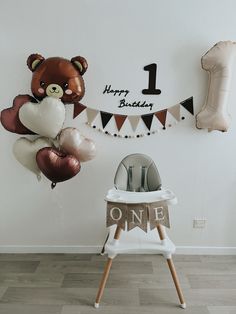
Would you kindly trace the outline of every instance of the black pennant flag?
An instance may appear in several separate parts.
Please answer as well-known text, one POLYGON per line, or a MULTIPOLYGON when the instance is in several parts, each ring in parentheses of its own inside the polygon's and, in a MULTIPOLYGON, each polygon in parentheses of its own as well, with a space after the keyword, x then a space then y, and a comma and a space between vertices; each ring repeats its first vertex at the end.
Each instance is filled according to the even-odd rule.
POLYGON ((102 125, 104 129, 112 117, 113 115, 113 114, 106 112, 101 111, 100 113, 101 115, 102 125))
POLYGON ((193 99, 193 97, 191 97, 187 99, 180 103, 183 107, 193 115, 194 115, 193 99))
POLYGON ((153 117, 154 114, 145 114, 147 115, 143 115, 141 116, 143 121, 144 121, 145 124, 149 131, 151 128, 153 117))

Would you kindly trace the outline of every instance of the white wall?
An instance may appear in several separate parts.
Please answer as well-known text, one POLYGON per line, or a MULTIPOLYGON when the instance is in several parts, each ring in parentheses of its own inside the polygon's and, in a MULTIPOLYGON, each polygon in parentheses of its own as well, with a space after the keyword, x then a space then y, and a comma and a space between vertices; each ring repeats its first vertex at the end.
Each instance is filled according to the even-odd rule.
MULTIPOLYGON (((207 74, 200 68, 200 57, 215 43, 220 40, 235 40, 236 21, 235 16, 236 5, 234 0, 218 1, 208 0, 192 1, 186 0, 174 1, 148 0, 144 1, 128 0, 112 1, 108 0, 92 1, 79 0, 57 1, 8 0, 0 3, 0 103, 1 109, 10 106, 14 97, 21 93, 30 93, 30 84, 31 74, 26 65, 26 60, 29 54, 37 52, 46 56, 61 56, 70 58, 78 54, 86 57, 89 63, 89 70, 84 76, 86 84, 86 95, 83 102, 89 107, 112 112, 134 114, 142 111, 117 109, 117 99, 102 94, 103 87, 108 83, 118 88, 127 88, 133 93, 129 100, 144 99, 156 102, 155 111, 173 105, 190 96, 194 96, 194 104, 197 113, 203 103, 207 88, 207 74), (143 96, 140 91, 147 86, 147 74, 142 67, 153 62, 158 62, 158 85, 162 92, 159 96, 143 96)), ((135 152, 146 153, 154 159, 158 166, 165 186, 173 190, 178 197, 180 203, 171 210, 172 227, 169 234, 178 246, 201 247, 217 247, 226 248, 218 252, 236 251, 235 223, 236 219, 236 120, 235 91, 236 76, 234 76, 229 104, 232 121, 229 133, 198 131, 194 126, 194 118, 190 116, 176 126, 158 134, 140 139, 124 140, 106 136, 84 125, 79 118, 74 120, 68 117, 67 124, 76 126, 89 137, 93 138, 97 145, 98 155, 96 159, 84 165, 80 174, 70 181, 60 184, 52 192, 48 179, 38 184, 35 177, 15 161, 11 151, 13 143, 20 136, 6 132, 1 126, 0 138, 1 148, 0 160, 1 174, 0 178, 1 196, 0 219, 0 251, 92 251, 102 244, 105 233, 105 205, 103 198, 108 188, 112 186, 114 173, 119 162, 125 155, 135 152), (201 230, 192 228, 193 217, 204 217, 208 220, 206 229, 201 230)))

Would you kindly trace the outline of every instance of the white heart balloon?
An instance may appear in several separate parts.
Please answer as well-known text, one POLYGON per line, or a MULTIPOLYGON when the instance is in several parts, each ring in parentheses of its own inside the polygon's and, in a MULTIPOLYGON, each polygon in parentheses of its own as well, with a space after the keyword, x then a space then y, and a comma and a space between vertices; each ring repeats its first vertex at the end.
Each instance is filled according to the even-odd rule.
POLYGON ((95 145, 93 141, 89 139, 84 137, 76 128, 66 128, 61 131, 59 139, 59 144, 63 151, 74 156, 75 157, 81 162, 85 162, 94 158, 96 154, 96 150, 95 145))
POLYGON ((36 155, 38 151, 42 148, 47 147, 51 147, 52 143, 47 138, 43 137, 37 138, 36 140, 32 141, 24 137, 22 137, 17 140, 16 141, 13 146, 13 153, 18 162, 22 164, 23 166, 37 175, 38 180, 42 179, 41 178, 41 172, 39 168, 38 167, 36 160, 36 155))
POLYGON ((62 128, 65 118, 65 107, 61 100, 57 99, 53 97, 46 97, 39 103, 33 103, 29 102, 25 104, 20 108, 19 113, 19 118, 23 125, 32 131, 36 133, 46 137, 55 138, 62 128))

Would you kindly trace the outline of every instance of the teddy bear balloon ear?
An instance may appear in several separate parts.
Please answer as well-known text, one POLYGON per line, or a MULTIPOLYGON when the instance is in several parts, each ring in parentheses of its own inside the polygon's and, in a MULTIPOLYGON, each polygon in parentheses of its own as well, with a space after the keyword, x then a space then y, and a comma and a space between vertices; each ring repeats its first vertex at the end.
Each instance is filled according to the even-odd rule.
POLYGON ((76 56, 71 59, 71 61, 75 67, 79 70, 80 74, 83 75, 86 71, 88 67, 88 65, 86 59, 80 56, 76 56))
POLYGON ((28 57, 27 61, 27 65, 29 69, 33 72, 34 72, 38 65, 42 63, 45 59, 44 57, 39 54, 32 54, 28 57))

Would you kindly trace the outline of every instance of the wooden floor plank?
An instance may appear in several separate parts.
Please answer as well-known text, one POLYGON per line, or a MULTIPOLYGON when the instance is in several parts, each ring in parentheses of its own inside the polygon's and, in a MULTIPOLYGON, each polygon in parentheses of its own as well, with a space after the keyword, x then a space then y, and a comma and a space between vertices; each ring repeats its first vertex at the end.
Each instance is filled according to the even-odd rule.
POLYGON ((200 258, 202 262, 206 262, 221 263, 236 263, 236 255, 199 255, 200 258))
POLYGON ((21 273, 31 273, 35 272, 40 262, 38 261, 0 261, 0 274, 8 272, 21 273))
POLYGON ((236 314, 236 306, 209 306, 208 309, 209 313, 212 314, 236 314))
MULTIPOLYGON (((98 289, 82 288, 15 288, 11 287, 6 290, 5 294, 1 297, 0 303, 25 304, 48 305, 83 305, 92 306, 94 302, 97 290, 98 289)), ((116 305, 122 304, 125 305, 139 305, 138 293, 138 289, 125 289, 109 288, 105 290, 103 298, 103 304, 116 305)))
POLYGON ((92 257, 96 254, 64 254, 60 253, 52 254, 54 253, 49 254, 43 253, 31 254, 2 254, 1 252, 0 257, 0 261, 50 261, 73 261, 77 260, 86 261, 90 261, 92 257))
MULTIPOLYGON (((129 274, 111 273, 109 277, 107 282, 106 287, 115 288, 137 288, 135 287, 144 288, 158 288, 162 289, 169 288, 175 288, 170 274, 166 275, 158 274, 152 275, 154 274, 129 274)), ((65 274, 64 281, 63 279, 62 287, 72 288, 77 287, 85 287, 94 288, 98 287, 102 276, 100 273, 95 273, 91 274, 87 273, 71 273, 65 274)), ((181 284, 183 288, 191 288, 188 279, 184 276, 179 277, 181 284)))
POLYGON ((216 274, 212 275, 187 275, 191 288, 196 289, 236 289, 236 274, 227 275, 223 275, 216 274))
MULTIPOLYGON (((221 289, 184 289, 183 292, 188 306, 218 306, 220 305, 225 306, 236 306, 236 289, 225 289, 227 290, 221 289)), ((169 304, 173 304, 174 301, 178 303, 175 289, 140 289, 139 293, 140 299, 140 305, 150 305, 169 304)))
MULTIPOLYGON (((105 261, 93 261, 89 262, 85 261, 57 261, 53 262, 49 261, 42 261, 37 269, 37 273, 46 273, 57 272, 65 274, 66 273, 103 273, 105 265, 105 261)), ((137 274, 141 273, 145 274, 149 274, 153 273, 153 268, 151 262, 129 261, 118 261, 114 260, 111 270, 111 273, 118 273, 137 274)))
POLYGON ((62 306, 35 305, 28 305, 10 304, 0 304, 0 313, 3 314, 61 314, 62 310, 62 306))
POLYGON ((64 279, 63 275, 59 273, 51 273, 43 274, 45 273, 40 274, 34 273, 7 273, 1 274, 0 272, 0 288, 1 286, 14 287, 60 287, 64 279))
MULTIPOLYGON (((221 275, 228 274, 236 274, 236 263, 215 262, 196 262, 174 261, 176 269, 177 270, 179 274, 192 275, 206 275, 223 274, 221 275)), ((166 268, 164 264, 160 264, 156 265, 153 265, 154 274, 155 273, 159 273, 160 271, 165 272, 167 268, 166 268)))

